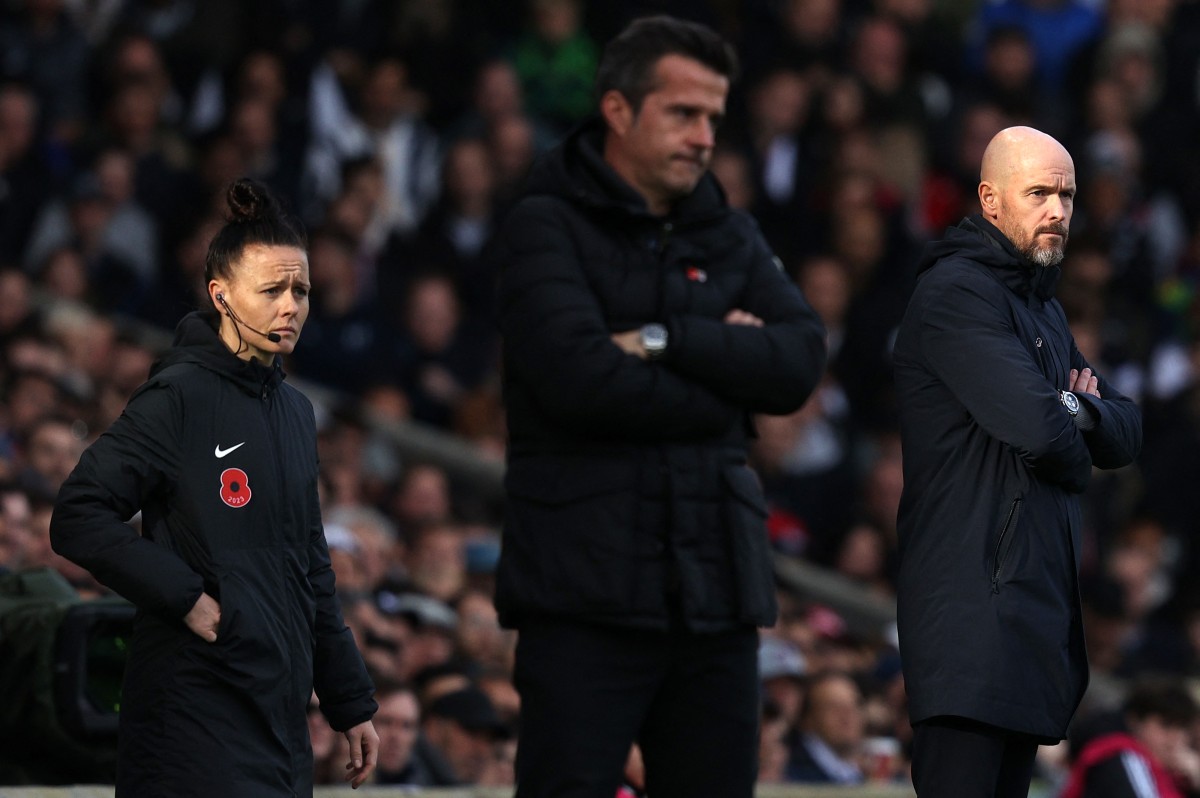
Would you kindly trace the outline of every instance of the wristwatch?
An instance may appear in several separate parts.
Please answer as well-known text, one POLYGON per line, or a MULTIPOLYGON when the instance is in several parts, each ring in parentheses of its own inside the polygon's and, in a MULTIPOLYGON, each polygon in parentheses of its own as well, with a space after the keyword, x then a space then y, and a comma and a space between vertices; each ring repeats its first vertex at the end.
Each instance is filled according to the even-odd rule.
POLYGON ((1065 391, 1060 391, 1060 396, 1062 403, 1071 417, 1077 416, 1080 410, 1080 403, 1078 398, 1073 392, 1065 391))
POLYGON ((657 360, 665 354, 668 344, 668 331, 664 325, 657 323, 644 324, 640 329, 640 342, 649 360, 657 360))

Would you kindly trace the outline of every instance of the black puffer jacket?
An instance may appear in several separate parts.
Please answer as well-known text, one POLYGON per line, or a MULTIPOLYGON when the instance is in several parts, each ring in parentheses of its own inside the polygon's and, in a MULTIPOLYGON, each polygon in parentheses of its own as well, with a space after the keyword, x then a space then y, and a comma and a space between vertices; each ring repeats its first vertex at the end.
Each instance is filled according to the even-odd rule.
POLYGON ((497 603, 504 623, 515 626, 527 615, 563 615, 625 626, 666 629, 673 612, 692 630, 719 630, 742 624, 771 624, 776 613, 761 486, 745 461, 750 412, 793 412, 809 396, 825 365, 823 330, 816 316, 780 269, 750 216, 730 210, 711 175, 665 219, 650 215, 643 201, 602 159, 603 125, 596 119, 577 130, 534 171, 527 196, 512 210, 499 236, 499 314, 504 341, 505 392, 510 439, 503 549, 498 576, 497 603), (666 358, 650 363, 621 352, 609 336, 651 322, 664 323, 670 331, 666 358), (735 326, 721 321, 735 307, 763 318, 765 327, 735 326))
POLYGON ((118 796, 287 796, 311 794, 312 764, 306 719, 307 703, 315 683, 323 711, 335 729, 346 730, 374 715, 373 687, 338 606, 318 505, 316 437, 312 407, 304 395, 284 384, 282 370, 236 359, 217 338, 215 314, 191 314, 180 323, 175 343, 111 428, 88 449, 60 492, 50 530, 55 550, 83 566, 138 607, 133 645, 127 666, 120 719, 118 796), (209 644, 191 632, 182 620, 204 589, 222 605, 217 643, 209 644), (144 518, 142 537, 124 522, 140 509, 144 518))
POLYGON ((901 652, 913 723, 937 715, 960 716, 1047 738, 1061 739, 1088 681, 1077 586, 1081 535, 1078 495, 1086 488, 1093 466, 1110 470, 1130 464, 1141 447, 1141 411, 1100 375, 1101 399, 1079 394, 1099 420, 1095 430, 1080 432, 1063 405, 1058 391, 1069 389, 1069 370, 1090 367, 1076 347, 1054 292, 1060 273, 1058 267, 1040 268, 1021 256, 993 225, 975 215, 926 248, 920 275, 893 352, 902 426, 904 489, 899 512, 900 562, 898 605, 901 652))

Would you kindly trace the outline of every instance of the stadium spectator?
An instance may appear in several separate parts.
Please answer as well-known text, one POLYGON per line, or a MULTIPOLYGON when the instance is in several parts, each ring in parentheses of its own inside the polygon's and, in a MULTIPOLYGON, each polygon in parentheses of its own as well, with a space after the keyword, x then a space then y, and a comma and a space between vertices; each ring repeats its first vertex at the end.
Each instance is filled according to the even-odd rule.
POLYGON ((1200 757, 1191 738, 1194 724, 1200 712, 1190 690, 1181 682, 1159 678, 1141 680, 1134 684, 1120 712, 1100 714, 1081 722, 1070 740, 1072 768, 1060 798, 1136 798, 1142 796, 1161 798, 1182 798, 1200 789, 1200 757))
POLYGON ((0 83, 0 180, 6 189, 0 195, 0 266, 14 266, 20 263, 39 212, 53 190, 51 166, 38 135, 40 123, 38 100, 29 85, 12 80, 0 83))
POLYGON ((859 784, 866 780, 861 765, 864 736, 863 694, 854 679, 845 672, 825 671, 809 676, 799 717, 799 736, 792 750, 787 769, 788 781, 808 783, 859 784))
POLYGON ((589 113, 592 108, 592 80, 598 61, 598 48, 583 24, 584 3, 579 0, 526 0, 525 4, 529 16, 527 28, 513 44, 510 59, 521 82, 531 116, 551 126, 561 134, 589 113))
POLYGON ((511 731, 504 726, 486 694, 473 686, 439 696, 426 709, 422 724, 422 732, 432 748, 449 766, 456 784, 478 784, 496 758, 497 742, 511 735, 511 731))
POLYGON ((380 706, 374 720, 380 735, 380 753, 374 783, 425 787, 450 785, 455 782, 439 759, 429 758, 427 746, 419 745, 422 722, 420 705, 412 688, 400 686, 379 691, 376 698, 380 706))

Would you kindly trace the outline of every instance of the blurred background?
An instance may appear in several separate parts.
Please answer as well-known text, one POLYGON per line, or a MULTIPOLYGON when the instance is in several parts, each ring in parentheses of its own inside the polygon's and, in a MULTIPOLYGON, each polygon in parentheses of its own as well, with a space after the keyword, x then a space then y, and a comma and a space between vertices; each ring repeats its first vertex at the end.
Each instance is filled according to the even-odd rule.
MULTIPOLYGON (((510 681, 514 635, 499 628, 491 600, 505 440, 488 244, 532 161, 593 108, 591 80, 604 43, 636 16, 666 12, 712 25, 737 45, 743 64, 712 166, 732 205, 749 210, 829 330, 830 366, 811 402, 793 416, 760 418, 754 461, 768 491, 783 617, 763 635, 762 783, 813 780, 795 766, 801 739, 815 734, 859 764, 858 780, 905 783, 909 734, 892 619, 896 508, 903 484, 889 354, 922 244, 974 210, 982 148, 1004 126, 1027 123, 1057 136, 1075 156, 1080 192, 1059 294, 1081 352, 1145 411, 1145 448, 1135 467, 1096 475, 1085 501, 1083 600, 1093 679, 1079 722, 1119 708, 1132 682, 1154 673, 1190 690, 1200 662, 1200 295, 1200 2, 1184 0, 82 0, 0 0, 0 573, 0 754, 0 784, 110 780, 121 661, 130 609, 50 550, 47 531, 54 495, 83 449, 117 417, 183 314, 204 304, 203 260, 231 179, 248 175, 269 184, 309 228, 313 309, 287 373, 318 405, 324 518, 345 612, 381 691, 382 781, 418 784, 509 784, 519 701, 510 681)), ((314 710, 311 726, 319 783, 335 779, 341 741, 314 710)), ((1173 768, 1200 788, 1195 723, 1184 720, 1173 768)), ((1064 778, 1069 745, 1043 750, 1037 783, 1049 795, 1064 778)), ((641 786, 636 750, 627 773, 631 795, 641 786)))

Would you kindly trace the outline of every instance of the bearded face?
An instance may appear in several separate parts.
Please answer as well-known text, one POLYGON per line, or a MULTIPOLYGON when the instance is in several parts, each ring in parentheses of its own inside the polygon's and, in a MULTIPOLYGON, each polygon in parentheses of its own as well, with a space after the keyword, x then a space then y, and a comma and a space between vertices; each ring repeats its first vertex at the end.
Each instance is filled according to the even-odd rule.
POLYGON ((1062 222, 1049 222, 1031 231, 1022 228, 1018 225, 1007 225, 1010 229, 1000 228, 1022 255, 1032 262, 1043 267, 1055 266, 1062 262, 1069 237, 1067 225, 1062 222))
POLYGON ((979 192, 984 215, 1009 239, 1017 250, 1030 261, 1044 267, 1055 266, 1063 260, 1077 190, 1073 160, 1064 147, 1051 137, 1032 129, 1019 127, 1003 131, 995 137, 985 153, 979 192))

